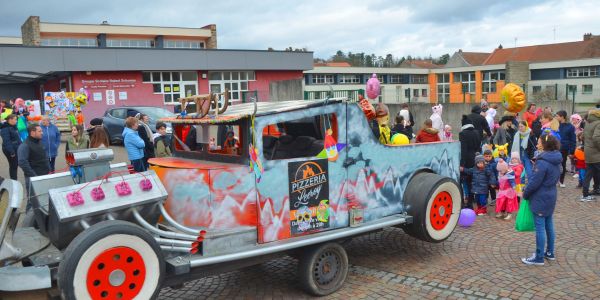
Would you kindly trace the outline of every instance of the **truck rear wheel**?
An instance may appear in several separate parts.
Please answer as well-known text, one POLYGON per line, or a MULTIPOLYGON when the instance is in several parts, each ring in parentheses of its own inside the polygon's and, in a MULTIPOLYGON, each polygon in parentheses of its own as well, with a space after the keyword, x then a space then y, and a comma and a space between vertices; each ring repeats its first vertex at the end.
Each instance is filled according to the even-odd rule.
POLYGON ((421 173, 414 176, 409 183, 404 195, 404 202, 408 214, 413 217, 413 223, 403 227, 405 232, 414 237, 424 241, 437 243, 443 241, 448 238, 456 227, 460 213, 461 205, 461 194, 459 186, 453 179, 441 176, 431 173, 421 173))
POLYGON ((300 258, 299 267, 299 277, 302 287, 309 293, 316 296, 323 296, 328 295, 340 289, 344 283, 348 273, 348 258, 345 250, 339 243, 326 243, 307 248, 300 258))
POLYGON ((66 299, 155 299, 160 290, 165 269, 165 265, 161 250, 157 243, 151 235, 138 226, 125 221, 111 220, 95 224, 78 235, 69 245, 63 255, 64 259, 59 265, 58 274, 58 284, 62 297, 66 299))

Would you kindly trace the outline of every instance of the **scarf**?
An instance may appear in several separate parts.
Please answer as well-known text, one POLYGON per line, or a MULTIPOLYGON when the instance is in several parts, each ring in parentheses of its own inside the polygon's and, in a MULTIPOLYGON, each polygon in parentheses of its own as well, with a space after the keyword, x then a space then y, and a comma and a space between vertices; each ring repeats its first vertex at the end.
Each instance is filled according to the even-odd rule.
POLYGON ((514 135, 512 148, 510 152, 516 152, 521 153, 519 148, 519 144, 523 150, 527 150, 528 145, 529 137, 531 130, 532 129, 528 128, 527 129, 525 133, 523 133, 519 131, 514 135), (526 142, 522 143, 521 144, 521 140, 523 140, 526 142))

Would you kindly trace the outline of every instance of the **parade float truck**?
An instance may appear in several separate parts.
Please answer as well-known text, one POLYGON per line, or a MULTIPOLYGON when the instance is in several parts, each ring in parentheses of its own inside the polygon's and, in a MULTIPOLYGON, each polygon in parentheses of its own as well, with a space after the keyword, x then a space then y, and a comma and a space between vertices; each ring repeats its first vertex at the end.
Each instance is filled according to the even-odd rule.
POLYGON ((111 149, 92 149, 72 151, 66 157, 72 171, 31 178, 31 186, 27 192, 18 181, 4 179, 0 185, 2 214, 0 233, 0 291, 55 290, 65 299, 150 299, 156 297, 163 286, 178 287, 184 282, 261 263, 287 254, 298 259, 298 275, 303 287, 312 295, 327 295, 341 288, 348 274, 348 258, 343 244, 353 237, 390 227, 398 227, 417 239, 435 243, 447 239, 456 227, 461 204, 461 192, 458 186, 460 146, 456 141, 396 146, 381 144, 376 137, 361 106, 344 98, 316 101, 291 101, 238 104, 215 114, 192 114, 164 120, 173 124, 173 157, 151 159, 149 172, 129 173, 125 164, 110 164, 113 154, 111 149), (25 210, 27 200, 31 209, 25 210))

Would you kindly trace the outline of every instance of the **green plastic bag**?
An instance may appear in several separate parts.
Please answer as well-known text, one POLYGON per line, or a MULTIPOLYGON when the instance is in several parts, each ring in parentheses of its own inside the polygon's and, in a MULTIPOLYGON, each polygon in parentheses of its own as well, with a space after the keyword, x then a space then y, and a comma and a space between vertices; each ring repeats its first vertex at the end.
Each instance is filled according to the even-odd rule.
POLYGON ((534 216, 529 206, 529 201, 524 199, 520 202, 520 205, 516 219, 515 226, 515 230, 522 232, 535 231, 534 216))

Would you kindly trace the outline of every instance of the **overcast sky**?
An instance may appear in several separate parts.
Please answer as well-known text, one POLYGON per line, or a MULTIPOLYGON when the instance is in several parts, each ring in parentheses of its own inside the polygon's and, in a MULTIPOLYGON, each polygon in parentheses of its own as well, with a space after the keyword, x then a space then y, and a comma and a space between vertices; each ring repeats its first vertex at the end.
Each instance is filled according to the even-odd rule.
POLYGON ((600 1, 586 0, 573 1, 567 0, 545 1, 424 0, 412 1, 377 0, 362 1, 346 0, 311 0, 297 1, 265 0, 259 1, 129 0, 125 1, 103 0, 54 1, 48 0, 0 0, 0 35, 18 36, 23 22, 31 15, 38 15, 43 22, 57 22, 98 24, 105 20, 112 24, 187 27, 200 27, 212 23, 217 24, 219 48, 226 49, 283 49, 289 46, 308 49, 315 52, 315 57, 328 58, 338 50, 371 53, 383 56, 388 53, 398 56, 437 56, 447 53, 451 54, 459 49, 466 51, 490 52, 500 44, 506 47, 518 46, 581 40, 584 33, 589 32, 600 35, 600 1))

